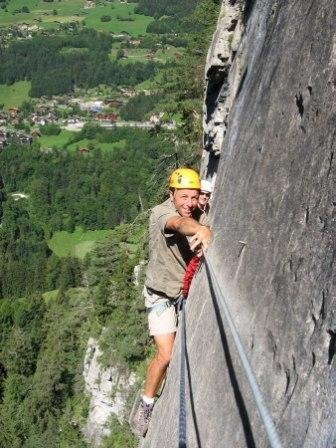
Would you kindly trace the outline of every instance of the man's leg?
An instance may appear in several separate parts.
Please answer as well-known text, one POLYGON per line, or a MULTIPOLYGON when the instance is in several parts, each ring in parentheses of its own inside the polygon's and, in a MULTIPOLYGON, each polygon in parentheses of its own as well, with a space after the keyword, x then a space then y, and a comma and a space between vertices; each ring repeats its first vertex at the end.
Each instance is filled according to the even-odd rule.
POLYGON ((171 358, 172 351, 177 327, 177 318, 174 306, 170 306, 163 312, 159 314, 152 310, 148 315, 150 334, 153 335, 156 347, 156 352, 154 357, 148 367, 145 385, 144 395, 135 404, 131 413, 129 421, 133 433, 142 437, 146 434, 148 426, 151 416, 154 404, 154 398, 164 377, 171 358))
POLYGON ((163 335, 158 335, 154 336, 154 340, 156 345, 156 352, 154 357, 150 363, 148 367, 144 391, 144 395, 149 398, 153 398, 156 394, 164 377, 165 373, 170 361, 175 337, 175 333, 170 333, 163 335))
POLYGON ((135 435, 142 437, 144 437, 147 431, 154 404, 154 397, 163 379, 170 361, 172 351, 175 337, 175 332, 162 335, 155 335, 154 338, 156 346, 156 353, 148 367, 144 393, 143 397, 137 402, 135 404, 131 413, 129 421, 132 430, 135 435))

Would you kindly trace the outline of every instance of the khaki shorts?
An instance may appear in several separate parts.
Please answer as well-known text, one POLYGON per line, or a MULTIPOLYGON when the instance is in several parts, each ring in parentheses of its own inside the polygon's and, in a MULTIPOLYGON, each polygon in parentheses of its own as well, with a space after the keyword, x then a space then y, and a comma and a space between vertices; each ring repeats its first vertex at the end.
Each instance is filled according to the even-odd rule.
POLYGON ((177 331, 178 316, 174 305, 164 308, 164 306, 155 308, 149 312, 149 310, 157 305, 167 303, 167 298, 159 295, 151 291, 148 291, 146 286, 143 291, 145 299, 145 303, 147 310, 148 314, 148 318, 149 330, 151 336, 161 335, 173 333, 177 331))

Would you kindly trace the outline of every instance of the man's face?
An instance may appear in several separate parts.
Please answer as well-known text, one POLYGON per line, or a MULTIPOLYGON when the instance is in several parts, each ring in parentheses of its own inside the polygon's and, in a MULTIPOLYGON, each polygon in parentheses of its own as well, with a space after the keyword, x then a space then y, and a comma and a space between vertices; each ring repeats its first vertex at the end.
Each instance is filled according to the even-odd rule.
POLYGON ((199 197, 198 202, 201 208, 204 208, 207 204, 209 202, 210 196, 211 194, 209 192, 201 191, 199 195, 199 197))
POLYGON ((199 194, 199 190, 193 189, 175 189, 174 192, 170 191, 170 197, 174 204, 179 214, 183 217, 191 217, 193 212, 196 208, 198 204, 199 194))

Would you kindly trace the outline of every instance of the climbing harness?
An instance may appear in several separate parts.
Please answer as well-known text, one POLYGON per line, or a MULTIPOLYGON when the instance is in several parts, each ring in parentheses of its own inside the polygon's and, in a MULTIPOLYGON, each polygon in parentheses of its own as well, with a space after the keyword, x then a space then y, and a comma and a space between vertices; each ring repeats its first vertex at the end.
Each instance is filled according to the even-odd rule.
POLYGON ((166 302, 162 302, 154 305, 150 307, 146 308, 147 313, 151 313, 151 312, 155 311, 158 316, 159 316, 168 308, 175 305, 175 301, 166 299, 168 300, 164 301, 166 302))
POLYGON ((215 273, 207 255, 204 256, 204 257, 208 280, 211 285, 212 285, 215 297, 219 302, 224 312, 225 318, 232 335, 248 381, 258 408, 259 412, 267 433, 271 448, 283 448, 269 412, 267 408, 256 380, 241 341, 228 307, 227 302, 222 292, 216 277, 215 273))

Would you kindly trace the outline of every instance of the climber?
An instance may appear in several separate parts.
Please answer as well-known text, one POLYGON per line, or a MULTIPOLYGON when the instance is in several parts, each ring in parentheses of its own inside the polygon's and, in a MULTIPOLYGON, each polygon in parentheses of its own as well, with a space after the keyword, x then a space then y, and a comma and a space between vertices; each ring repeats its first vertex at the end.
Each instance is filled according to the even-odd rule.
POLYGON ((198 205, 194 212, 194 218, 199 222, 204 225, 209 225, 209 220, 208 216, 210 207, 209 205, 209 201, 212 191, 212 186, 210 182, 206 180, 201 180, 201 187, 198 200, 198 205))
POLYGON ((206 215, 209 213, 209 201, 213 190, 212 187, 211 182, 203 179, 201 181, 201 188, 199 196, 198 205, 199 209, 203 211, 206 215))
POLYGON ((181 294, 186 267, 195 254, 201 255, 202 251, 207 249, 211 238, 211 231, 209 226, 200 224, 193 216, 198 207, 199 192, 201 187, 198 173, 188 168, 179 168, 172 173, 169 180, 169 199, 153 208, 150 218, 149 235, 149 262, 147 267, 144 291, 145 303, 148 313, 148 319, 150 335, 154 337, 156 352, 148 367, 145 385, 144 394, 134 406, 129 421, 133 432, 139 436, 145 437, 154 404, 154 398, 164 377, 170 360, 177 328, 177 313, 174 305, 181 294))

